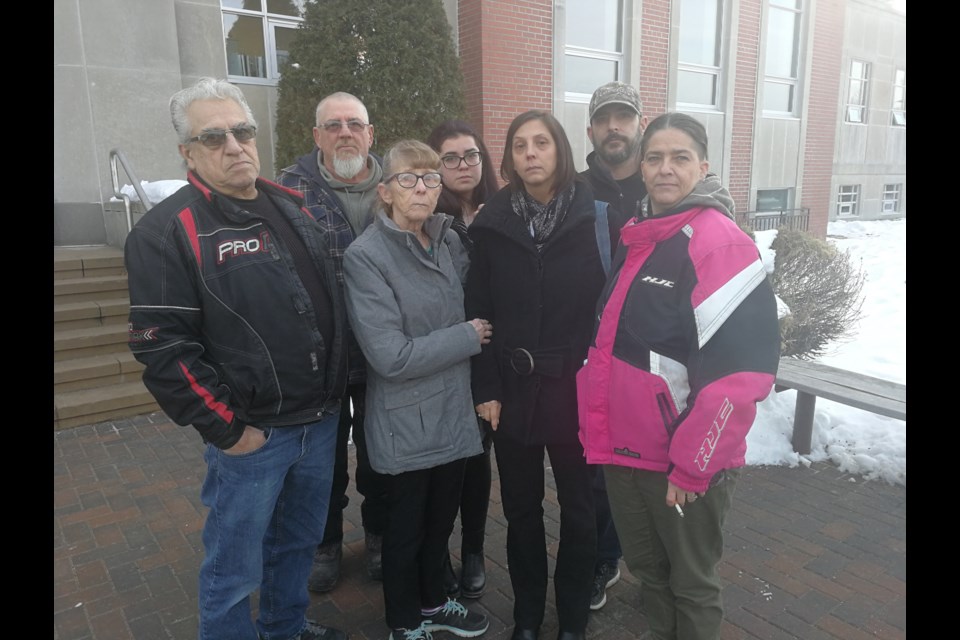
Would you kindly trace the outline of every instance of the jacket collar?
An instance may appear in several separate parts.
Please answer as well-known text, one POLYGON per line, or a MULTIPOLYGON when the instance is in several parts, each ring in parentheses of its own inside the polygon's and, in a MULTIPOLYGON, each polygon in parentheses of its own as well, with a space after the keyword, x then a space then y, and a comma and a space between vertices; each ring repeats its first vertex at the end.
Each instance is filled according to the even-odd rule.
MULTIPOLYGON (((508 185, 499 191, 484 205, 469 229, 486 229, 528 245, 532 250, 536 250, 529 232, 521 219, 513 210, 511 204, 511 189, 508 185)), ((591 223, 595 215, 592 190, 586 179, 578 179, 575 183, 575 191, 565 220, 548 241, 546 246, 552 244, 556 238, 562 236, 584 219, 590 219, 591 223)))
MULTIPOLYGON (((191 170, 187 174, 187 181, 197 189, 206 201, 235 216, 248 215, 229 198, 211 188, 198 174, 191 170)), ((303 195, 297 191, 258 176, 256 180, 256 188, 270 196, 280 196, 290 199, 311 218, 313 217, 303 206, 303 195)))
MULTIPOLYGON (((420 243, 413 232, 401 229, 381 210, 377 210, 373 223, 389 238, 393 241, 402 244, 413 242, 420 243)), ((431 240, 432 245, 435 251, 444 239, 453 221, 452 216, 441 212, 436 212, 424 222, 423 228, 431 240)))

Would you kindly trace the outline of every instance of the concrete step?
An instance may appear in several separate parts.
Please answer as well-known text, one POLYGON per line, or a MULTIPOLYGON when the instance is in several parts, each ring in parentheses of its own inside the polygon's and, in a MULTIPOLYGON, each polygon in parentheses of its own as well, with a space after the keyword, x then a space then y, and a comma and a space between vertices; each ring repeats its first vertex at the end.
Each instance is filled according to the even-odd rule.
POLYGON ((129 382, 109 386, 54 394, 54 429, 58 430, 157 411, 159 408, 152 396, 140 382, 129 382))
POLYGON ((111 300, 128 298, 128 288, 126 275, 111 275, 109 276, 87 277, 60 279, 54 279, 54 298, 55 304, 63 304, 79 302, 111 300))
POLYGON ((129 302, 126 298, 112 300, 77 302, 54 305, 54 324, 55 331, 95 327, 111 324, 121 324, 125 325, 128 321, 129 309, 129 302))
POLYGON ((125 273, 123 255, 123 251, 118 248, 106 246, 98 247, 54 247, 54 279, 88 276, 87 277, 110 275, 125 273))
POLYGON ((107 386, 140 380, 144 366, 138 362, 130 351, 108 355, 76 358, 54 362, 54 393, 61 393, 107 386))
POLYGON ((116 323, 86 328, 72 329, 54 332, 54 362, 75 358, 83 358, 127 351, 128 332, 125 324, 116 323))

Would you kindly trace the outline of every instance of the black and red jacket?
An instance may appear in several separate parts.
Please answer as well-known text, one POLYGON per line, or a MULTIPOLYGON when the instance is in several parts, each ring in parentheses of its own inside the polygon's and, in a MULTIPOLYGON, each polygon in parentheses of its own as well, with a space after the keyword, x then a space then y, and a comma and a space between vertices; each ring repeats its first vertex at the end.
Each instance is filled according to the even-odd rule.
POLYGON ((193 424, 207 442, 229 449, 241 436, 246 425, 276 427, 314 422, 342 396, 346 378, 345 307, 322 229, 304 208, 301 196, 294 191, 259 178, 256 187, 268 195, 303 240, 320 273, 332 301, 334 321, 333 345, 323 342, 311 300, 296 271, 290 251, 270 232, 264 220, 212 190, 192 172, 188 173, 189 184, 154 207, 139 222, 126 239, 125 256, 130 292, 129 345, 136 358, 146 366, 142 379, 165 413, 179 425, 193 424))

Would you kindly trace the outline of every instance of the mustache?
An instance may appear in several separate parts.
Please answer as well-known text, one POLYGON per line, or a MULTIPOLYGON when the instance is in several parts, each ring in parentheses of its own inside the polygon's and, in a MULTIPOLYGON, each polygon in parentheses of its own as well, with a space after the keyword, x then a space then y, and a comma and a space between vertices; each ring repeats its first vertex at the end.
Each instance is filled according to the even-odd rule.
POLYGON ((624 135, 614 132, 610 132, 603 142, 604 145, 610 142, 615 141, 620 141, 627 145, 631 144, 630 143, 630 139, 624 135))

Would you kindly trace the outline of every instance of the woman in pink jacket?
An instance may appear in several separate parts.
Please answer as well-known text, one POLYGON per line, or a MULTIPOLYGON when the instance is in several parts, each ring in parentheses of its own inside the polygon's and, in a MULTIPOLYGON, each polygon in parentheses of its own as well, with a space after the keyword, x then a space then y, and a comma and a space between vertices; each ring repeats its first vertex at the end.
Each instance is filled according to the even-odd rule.
POLYGON ((723 549, 722 526, 744 458, 747 434, 756 416, 756 405, 771 391, 779 358, 779 335, 775 299, 754 243, 732 220, 732 202, 716 176, 708 174, 706 131, 696 119, 679 113, 666 113, 648 126, 641 145, 642 173, 648 192, 641 215, 623 226, 619 248, 598 307, 598 322, 586 364, 577 375, 581 432, 588 463, 604 465, 613 516, 629 569, 641 579, 644 607, 654 638, 661 640, 719 639, 722 617, 721 590, 716 570, 723 549))

